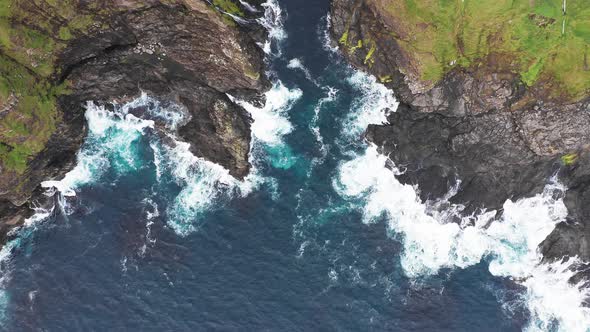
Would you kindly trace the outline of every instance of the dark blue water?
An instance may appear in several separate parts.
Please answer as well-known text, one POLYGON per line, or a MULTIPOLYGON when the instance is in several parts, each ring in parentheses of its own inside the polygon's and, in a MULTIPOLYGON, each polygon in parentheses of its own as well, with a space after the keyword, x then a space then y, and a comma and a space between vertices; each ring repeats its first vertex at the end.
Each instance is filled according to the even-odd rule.
POLYGON ((288 36, 281 44, 282 56, 268 58, 274 81, 280 79, 286 87, 304 92, 286 115, 293 126, 279 152, 264 146, 258 161, 261 176, 268 180, 246 196, 221 197, 194 218, 193 230, 182 236, 169 225, 167 209, 183 187, 171 180, 157 186, 153 154, 144 136, 132 143, 137 158, 142 161, 137 168, 123 172, 109 166, 97 180, 77 188, 77 198, 69 200, 71 214, 59 213, 27 230, 12 254, 4 284, 6 302, 3 326, 6 331, 164 330, 168 331, 235 330, 299 331, 303 330, 348 331, 382 330, 405 331, 520 331, 527 322, 527 311, 519 307, 506 309, 520 291, 507 281, 491 276, 484 263, 460 270, 443 269, 435 276, 418 280, 407 278, 400 267, 401 244, 395 234, 389 234, 384 222, 363 223, 361 213, 335 191, 333 183, 340 164, 367 148, 362 139, 345 139, 347 117, 354 111, 352 105, 361 92, 347 80, 354 72, 337 55, 326 50, 322 39, 329 7, 329 0, 283 1, 279 3, 287 14, 284 27, 288 36), (322 105, 317 123, 327 152, 325 156, 310 127, 315 107, 327 93, 327 86, 338 90, 337 99, 322 105), (300 70, 287 67, 289 60, 298 58, 308 70, 313 82, 300 70), (160 214, 148 221, 147 214, 155 211, 146 199, 158 206, 160 214), (276 162, 276 158, 288 159, 287 165, 276 162))

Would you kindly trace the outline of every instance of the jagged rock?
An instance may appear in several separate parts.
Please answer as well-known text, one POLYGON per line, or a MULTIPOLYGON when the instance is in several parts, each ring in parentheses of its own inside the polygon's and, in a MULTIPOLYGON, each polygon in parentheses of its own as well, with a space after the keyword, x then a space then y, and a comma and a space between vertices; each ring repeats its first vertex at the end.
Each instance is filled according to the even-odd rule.
POLYGON ((223 165, 237 178, 243 178, 249 171, 250 118, 246 111, 228 98, 227 93, 242 99, 260 102, 263 93, 270 85, 264 73, 263 53, 256 43, 266 38, 262 28, 253 19, 255 15, 263 15, 261 4, 256 5, 258 12, 248 14, 250 20, 241 26, 203 0, 185 0, 169 1, 109 0, 99 4, 80 0, 67 5, 77 13, 82 13, 93 20, 84 23, 84 28, 74 28, 63 21, 61 11, 49 6, 44 9, 33 3, 16 1, 11 5, 29 15, 19 19, 24 26, 36 26, 27 18, 42 15, 56 25, 46 38, 60 40, 55 48, 53 74, 47 78, 38 77, 56 86, 66 81, 70 92, 56 97, 57 124, 55 129, 41 151, 30 157, 23 173, 7 170, 0 171, 0 224, 0 234, 3 238, 10 229, 21 224, 32 213, 28 207, 31 201, 47 200, 37 186, 43 181, 60 178, 75 165, 75 156, 87 134, 83 105, 90 100, 100 103, 122 102, 137 98, 143 91, 158 99, 180 105, 191 114, 190 121, 178 129, 178 134, 191 144, 191 151, 196 155, 223 165), (64 26, 72 32, 63 32, 64 26))
POLYGON ((590 142, 590 99, 586 97, 576 101, 551 96, 547 93, 555 88, 547 81, 528 88, 516 72, 493 52, 472 67, 453 67, 435 84, 430 85, 421 78, 416 60, 399 45, 412 38, 399 22, 383 7, 393 1, 367 0, 331 0, 331 32, 335 43, 339 44, 343 55, 355 66, 373 74, 395 92, 400 104, 398 111, 389 115, 389 125, 370 125, 365 136, 381 148, 381 152, 388 154, 395 164, 406 171, 399 179, 405 183, 418 184, 422 200, 441 198, 458 180, 462 184, 451 202, 465 204, 468 212, 479 208, 500 209, 505 200, 531 196, 541 191, 550 176, 559 172, 560 178, 569 188, 565 201, 570 213, 570 221, 559 225, 540 248, 547 259, 559 259, 564 256, 579 256, 590 261, 590 196, 587 192, 589 183, 588 149, 590 142), (364 52, 353 47, 358 40, 362 41, 364 52), (564 162, 561 157, 569 154, 570 161, 564 162))

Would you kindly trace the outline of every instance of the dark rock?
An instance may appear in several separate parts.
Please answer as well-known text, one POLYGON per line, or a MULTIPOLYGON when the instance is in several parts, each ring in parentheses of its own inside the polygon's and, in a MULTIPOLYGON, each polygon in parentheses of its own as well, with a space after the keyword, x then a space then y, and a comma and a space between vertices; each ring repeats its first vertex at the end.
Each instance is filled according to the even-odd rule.
POLYGON ((389 155, 393 162, 405 172, 398 178, 404 183, 418 184, 422 200, 441 198, 445 194, 460 180, 458 193, 451 198, 451 202, 465 204, 468 212, 478 208, 501 209, 506 199, 527 196, 541 192, 547 180, 559 167, 554 158, 542 158, 533 153, 517 133, 517 129, 510 113, 488 113, 467 117, 451 117, 438 113, 418 113, 402 103, 397 111, 390 114, 388 125, 371 125, 367 131, 367 138, 379 146, 382 152, 389 155))
POLYGON ((540 248, 546 259, 560 259, 565 256, 578 256, 586 260, 590 260, 590 180, 587 152, 590 146, 590 125, 589 98, 576 102, 557 101, 525 87, 516 73, 493 65, 499 63, 492 58, 486 59, 473 68, 454 68, 432 87, 427 86, 411 71, 413 65, 392 36, 398 35, 393 21, 371 5, 376 1, 356 0, 331 0, 331 32, 335 43, 339 44, 345 57, 355 66, 373 74, 395 92, 400 104, 398 111, 389 116, 389 124, 369 126, 366 138, 377 145, 400 168, 406 172, 398 177, 403 183, 418 184, 421 198, 425 200, 440 198, 459 180, 461 185, 451 202, 465 204, 468 212, 481 208, 500 209, 506 200, 532 196, 541 191, 551 176, 558 173, 560 180, 569 188, 565 201, 570 213, 569 221, 559 225, 540 248), (357 51, 347 43, 358 40, 371 41, 379 51, 371 54, 357 51), (573 153, 578 157, 574 165, 564 165, 560 157, 573 153))
MULTIPOLYGON (((271 86, 264 73, 264 56, 255 39, 263 40, 267 37, 261 26, 255 23, 255 15, 263 15, 263 9, 258 4, 259 14, 252 13, 244 25, 234 24, 202 0, 157 1, 111 0, 100 4, 101 29, 93 29, 72 39, 58 57, 55 82, 69 81, 71 92, 58 98, 58 110, 61 120, 45 148, 30 161, 24 174, 10 183, 0 185, 0 235, 4 238, 9 230, 21 224, 31 213, 31 201, 48 201, 39 186, 42 181, 58 179, 74 167, 76 153, 82 144, 87 131, 84 116, 84 106, 87 101, 102 103, 130 101, 144 92, 162 101, 179 105, 190 113, 190 120, 177 131, 180 138, 191 143, 191 151, 196 155, 220 164, 227 168, 234 177, 243 178, 249 172, 250 118, 244 109, 230 100, 226 94, 261 103, 263 92, 271 86)), ((76 5, 88 12, 88 4, 82 1, 76 5)), ((142 109, 134 110, 140 117, 142 109)))

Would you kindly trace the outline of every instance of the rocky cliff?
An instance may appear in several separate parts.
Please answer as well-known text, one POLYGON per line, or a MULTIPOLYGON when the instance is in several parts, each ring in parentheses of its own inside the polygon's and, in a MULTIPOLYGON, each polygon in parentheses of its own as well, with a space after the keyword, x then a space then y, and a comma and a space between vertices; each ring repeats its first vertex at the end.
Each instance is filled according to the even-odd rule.
POLYGON ((590 260, 590 226, 588 149, 590 142, 590 71, 587 60, 589 36, 586 29, 590 23, 583 4, 566 4, 561 1, 467 1, 393 0, 332 0, 331 17, 331 32, 343 55, 355 66, 372 73, 384 84, 394 90, 401 104, 398 111, 389 116, 389 124, 369 127, 365 135, 406 172, 399 177, 404 183, 419 184, 422 200, 439 198, 459 181, 461 186, 451 202, 465 204, 468 212, 483 208, 501 210, 504 201, 533 195, 539 192, 554 173, 569 189, 565 198, 571 217, 559 226, 540 247, 547 259, 578 255, 585 260, 590 260))
POLYGON ((76 154, 86 134, 83 105, 89 100, 97 103, 124 102, 139 96, 142 91, 161 100, 180 105, 190 113, 190 121, 178 129, 178 134, 189 143, 194 154, 225 166, 235 177, 242 178, 249 172, 250 117, 244 109, 229 100, 228 93, 244 99, 261 102, 261 94, 270 86, 263 71, 263 53, 257 45, 265 39, 265 31, 257 23, 250 8, 242 8, 238 2, 216 0, 211 3, 200 0, 112 0, 104 1, 0 0, 0 234, 3 238, 11 228, 22 223, 31 213, 30 202, 47 200, 38 187, 41 181, 60 178, 74 166, 76 154))

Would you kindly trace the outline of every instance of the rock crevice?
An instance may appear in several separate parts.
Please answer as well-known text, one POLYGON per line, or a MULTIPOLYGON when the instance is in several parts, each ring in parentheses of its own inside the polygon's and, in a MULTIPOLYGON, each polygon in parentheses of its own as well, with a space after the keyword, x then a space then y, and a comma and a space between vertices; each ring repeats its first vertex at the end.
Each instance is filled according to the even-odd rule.
POLYGON ((560 179, 569 189, 565 200, 570 213, 571 221, 560 224, 540 248, 547 259, 560 259, 564 256, 578 256, 589 261, 590 209, 586 190, 590 166, 587 162, 590 139, 590 100, 587 96, 577 101, 542 94, 551 86, 528 87, 514 69, 501 65, 508 55, 490 54, 473 65, 452 67, 435 84, 425 82, 415 59, 402 44, 412 37, 400 22, 384 8, 395 1, 371 0, 331 0, 331 32, 334 42, 338 44, 344 57, 356 67, 369 72, 395 92, 400 104, 398 110, 389 115, 389 125, 370 125, 365 135, 406 172, 398 177, 403 183, 418 184, 422 200, 441 198, 460 180, 460 188, 450 202, 464 204, 467 212, 484 208, 501 210, 505 200, 532 196, 540 192, 552 175, 558 174, 560 179))
MULTIPOLYGON (((87 101, 105 104, 130 101, 145 93, 159 100, 180 105, 190 114, 190 120, 177 130, 180 138, 190 143, 193 154, 226 167, 234 177, 243 178, 249 171, 248 157, 251 135, 250 128, 251 118, 243 108, 230 100, 227 94, 258 103, 263 102, 263 93, 271 86, 264 72, 264 55, 256 40, 264 37, 263 28, 254 24, 240 25, 204 0, 143 1, 135 0, 111 0, 95 4, 80 0, 68 3, 69 8, 43 9, 33 4, 14 0, 10 5, 15 37, 23 29, 36 29, 46 39, 55 43, 50 64, 52 71, 43 77, 26 62, 24 66, 38 80, 45 80, 47 86, 62 86, 68 91, 55 95, 55 126, 43 148, 27 157, 25 167, 20 169, 0 168, 0 234, 4 238, 9 230, 21 224, 32 212, 27 203, 33 201, 47 201, 39 187, 42 181, 59 179, 75 166, 75 157, 86 135, 86 123, 84 117, 84 106, 87 101), (70 20, 81 23, 67 25, 61 16, 70 11, 76 15, 70 20), (37 26, 33 19, 37 15, 42 15, 49 23, 37 26)), ((18 102, 7 113, 18 114, 18 102)), ((12 47, 18 51, 15 38, 12 47)))

